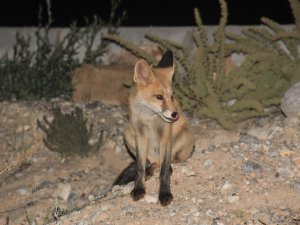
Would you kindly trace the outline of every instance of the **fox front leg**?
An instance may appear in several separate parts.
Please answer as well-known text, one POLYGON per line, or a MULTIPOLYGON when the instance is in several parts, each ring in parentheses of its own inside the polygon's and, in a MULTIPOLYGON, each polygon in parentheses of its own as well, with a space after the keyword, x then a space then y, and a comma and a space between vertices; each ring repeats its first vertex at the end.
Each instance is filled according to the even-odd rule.
POLYGON ((162 137, 162 139, 160 145, 160 165, 161 163, 160 172, 160 182, 159 197, 159 201, 162 206, 165 206, 170 204, 173 199, 173 196, 171 192, 170 185, 170 176, 172 171, 171 164, 171 158, 172 138, 172 125, 168 126, 167 127, 162 137))
POLYGON ((147 153, 148 145, 148 139, 146 136, 142 135, 137 135, 136 138, 137 147, 136 152, 136 176, 135 181, 134 188, 131 193, 131 196, 134 201, 137 201, 143 198, 146 192, 145 191, 145 184, 144 186, 145 180, 145 169, 147 153))

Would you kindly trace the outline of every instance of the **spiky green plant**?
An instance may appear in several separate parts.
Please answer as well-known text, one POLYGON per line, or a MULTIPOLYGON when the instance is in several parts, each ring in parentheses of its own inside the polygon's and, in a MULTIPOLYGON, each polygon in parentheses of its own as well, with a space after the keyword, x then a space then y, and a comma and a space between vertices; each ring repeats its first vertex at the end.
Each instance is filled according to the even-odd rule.
POLYGON ((102 143, 103 139, 103 132, 101 131, 97 141, 92 146, 89 142, 93 135, 93 127, 92 125, 88 128, 86 124, 87 120, 84 118, 83 113, 81 109, 77 107, 71 114, 63 114, 60 108, 53 108, 53 114, 54 118, 51 122, 44 116, 42 121, 37 120, 37 124, 40 129, 43 130, 47 137, 42 140, 47 148, 52 151, 57 152, 64 156, 76 155, 86 155, 91 152, 98 150, 102 143))
MULTIPOLYGON (((299 49, 300 45, 300 2, 297 0, 288 0, 296 23, 292 29, 285 29, 276 22, 268 18, 264 17, 261 19, 263 26, 261 27, 252 27, 241 31, 242 35, 238 35, 229 33, 225 36, 233 42, 227 45, 227 50, 230 52, 238 52, 247 55, 247 63, 252 62, 253 65, 264 67, 263 70, 273 74, 277 73, 280 76, 289 84, 300 80, 300 53, 299 49)), ((272 88, 286 85, 272 83, 272 79, 269 79, 272 88)), ((285 87, 282 89, 285 90, 285 87)))
MULTIPOLYGON (((275 34, 271 35, 270 31, 264 29, 252 28, 242 32, 246 37, 226 33, 227 15, 228 17, 227 5, 225 0, 219 0, 221 11, 221 16, 219 24, 213 35, 213 40, 210 42, 197 8, 194 11, 197 28, 193 35, 193 49, 186 45, 179 43, 150 34, 144 35, 150 40, 159 44, 162 49, 169 49, 173 51, 174 55, 178 62, 178 66, 183 68, 183 74, 177 73, 175 77, 175 92, 184 110, 189 111, 196 116, 210 118, 217 120, 223 127, 229 129, 234 127, 238 122, 252 117, 268 115, 268 107, 279 104, 281 96, 295 78, 299 73, 299 44, 294 31, 286 37, 286 33, 279 25, 264 18, 263 20, 275 34), (241 52, 247 57, 241 66, 237 66, 228 71, 225 66, 226 60, 234 53, 238 53, 241 52), (284 49, 279 41, 283 41, 286 45, 288 52, 284 49)), ((126 48, 138 56, 145 59, 154 65, 153 59, 149 57, 141 51, 115 35, 105 35, 104 37, 126 48)), ((296 0, 290 0, 294 14, 299 11, 299 2, 296 0)))
MULTIPOLYGON (((106 50, 107 42, 102 42, 95 48, 95 43, 99 34, 101 36, 105 33, 116 33, 123 15, 116 21, 115 12, 120 3, 120 0, 112 0, 112 10, 110 20, 106 22, 95 16, 93 21, 86 20, 86 27, 80 28, 76 26, 76 23, 71 24, 66 34, 62 39, 55 42, 51 41, 50 36, 53 21, 52 17, 50 0, 47 0, 47 22, 44 26, 40 23, 35 33, 35 40, 36 49, 31 49, 32 39, 30 36, 21 36, 18 32, 16 35, 16 41, 13 47, 13 53, 11 57, 7 54, 0 58, 0 101, 7 100, 27 100, 56 97, 71 92, 71 76, 74 69, 83 63, 101 63, 101 57, 106 50), (84 52, 83 60, 79 58, 79 48, 84 52)), ((42 21, 42 11, 40 8, 39 17, 39 21, 42 21)))

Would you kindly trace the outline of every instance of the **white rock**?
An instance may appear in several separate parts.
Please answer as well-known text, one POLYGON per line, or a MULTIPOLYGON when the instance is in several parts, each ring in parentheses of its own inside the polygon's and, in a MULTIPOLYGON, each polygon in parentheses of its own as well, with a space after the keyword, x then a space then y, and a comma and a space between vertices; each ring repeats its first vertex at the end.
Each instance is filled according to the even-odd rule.
POLYGON ((20 188, 16 190, 16 193, 20 195, 26 195, 28 192, 29 191, 25 188, 20 188))
POLYGON ((195 171, 194 171, 190 168, 186 166, 183 166, 181 170, 181 171, 187 175, 188 176, 195 176, 195 171))
POLYGON ((300 82, 298 82, 290 87, 285 93, 282 99, 281 106, 281 108, 285 115, 289 117, 299 117, 300 115, 300 82))
POLYGON ((133 187, 132 185, 127 185, 122 188, 122 193, 126 195, 130 193, 132 191, 133 187))
POLYGON ((156 196, 149 195, 145 195, 144 199, 146 203, 157 203, 158 201, 158 197, 156 196))
POLYGON ((224 185, 222 186, 221 191, 224 192, 232 188, 232 184, 230 182, 226 181, 224 185))
POLYGON ((117 144, 115 145, 115 149, 114 149, 116 153, 118 153, 122 152, 122 148, 117 144))

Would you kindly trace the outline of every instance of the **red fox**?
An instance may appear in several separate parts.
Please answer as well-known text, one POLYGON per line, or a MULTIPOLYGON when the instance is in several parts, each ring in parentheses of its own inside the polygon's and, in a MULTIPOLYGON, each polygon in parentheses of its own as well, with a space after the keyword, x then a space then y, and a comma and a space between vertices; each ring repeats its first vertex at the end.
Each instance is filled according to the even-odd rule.
POLYGON ((124 139, 130 153, 136 160, 126 168, 119 176, 114 183, 114 185, 124 185, 131 181, 135 181, 134 187, 131 194, 134 201, 140 200, 145 194, 145 181, 146 177, 153 175, 153 171, 156 167, 160 166, 160 176, 159 201, 162 206, 169 205, 173 198, 170 187, 170 175, 172 171, 171 163, 183 161, 191 155, 194 147, 194 140, 188 123, 186 118, 180 109, 179 104, 173 96, 172 83, 172 79, 174 71, 173 54, 171 51, 167 51, 163 56, 157 67, 150 67, 146 61, 141 59, 135 65, 133 78, 134 84, 130 91, 129 98, 129 121, 124 129, 124 139))

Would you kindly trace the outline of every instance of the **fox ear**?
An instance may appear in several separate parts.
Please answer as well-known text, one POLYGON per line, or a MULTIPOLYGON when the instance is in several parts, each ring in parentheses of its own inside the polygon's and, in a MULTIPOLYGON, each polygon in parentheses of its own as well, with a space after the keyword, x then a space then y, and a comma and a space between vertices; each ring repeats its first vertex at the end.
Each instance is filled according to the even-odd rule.
POLYGON ((142 59, 135 64, 134 72, 134 76, 133 79, 135 83, 147 85, 151 83, 152 75, 153 77, 152 71, 150 67, 146 61, 142 59))
POLYGON ((160 61, 161 62, 159 62, 157 67, 162 68, 166 68, 173 67, 173 52, 170 50, 169 50, 165 52, 160 61))
POLYGON ((172 80, 174 72, 173 52, 169 50, 165 52, 160 61, 158 64, 157 68, 165 78, 168 82, 172 83, 172 80))

